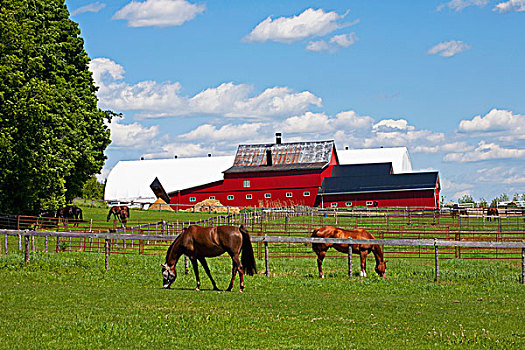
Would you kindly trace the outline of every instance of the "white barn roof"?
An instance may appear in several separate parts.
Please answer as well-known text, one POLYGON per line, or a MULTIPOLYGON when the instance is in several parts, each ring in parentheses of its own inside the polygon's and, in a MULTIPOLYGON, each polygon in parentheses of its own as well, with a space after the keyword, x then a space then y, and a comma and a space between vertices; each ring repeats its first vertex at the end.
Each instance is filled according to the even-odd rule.
POLYGON ((412 172, 412 167, 407 148, 405 147, 395 147, 391 148, 360 149, 341 150, 337 150, 337 153, 340 165, 362 164, 377 163, 391 162, 394 174, 412 172))
POLYGON ((235 156, 218 156, 211 157, 166 159, 131 161, 119 161, 111 171, 107 179, 104 196, 105 200, 111 201, 152 203, 157 199, 150 187, 156 176, 167 193, 209 183, 223 179, 223 171, 231 167, 235 156))

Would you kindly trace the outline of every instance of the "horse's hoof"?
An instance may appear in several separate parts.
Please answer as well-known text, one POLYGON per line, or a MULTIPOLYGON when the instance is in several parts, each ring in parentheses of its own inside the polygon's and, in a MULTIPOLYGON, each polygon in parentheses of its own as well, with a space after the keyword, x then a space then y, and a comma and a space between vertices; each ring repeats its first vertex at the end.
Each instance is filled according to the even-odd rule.
POLYGON ((198 287, 195 288, 196 291, 200 291, 200 288, 198 287))
POLYGON ((239 289, 239 292, 242 293, 243 293, 243 289, 239 289))

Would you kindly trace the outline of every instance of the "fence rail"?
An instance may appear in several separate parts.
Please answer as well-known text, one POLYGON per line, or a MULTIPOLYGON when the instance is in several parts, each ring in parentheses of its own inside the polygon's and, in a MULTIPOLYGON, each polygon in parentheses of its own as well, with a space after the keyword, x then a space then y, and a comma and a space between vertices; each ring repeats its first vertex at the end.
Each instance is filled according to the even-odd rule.
MULTIPOLYGON (((351 245, 358 244, 367 244, 397 246, 429 246, 434 248, 435 254, 435 280, 439 281, 439 247, 495 248, 500 248, 505 249, 514 248, 521 249, 522 253, 522 270, 521 283, 525 285, 525 242, 500 242, 466 241, 450 241, 434 239, 432 240, 411 240, 389 239, 352 239, 308 237, 276 236, 252 236, 250 241, 264 243, 265 249, 265 255, 266 275, 269 276, 269 254, 268 243, 300 243, 307 244, 318 243, 341 244, 349 244, 349 249, 348 256, 349 276, 352 276, 352 252, 351 245)), ((74 237, 88 239, 103 239, 105 242, 104 246, 105 252, 105 268, 109 268, 110 241, 119 239, 128 240, 170 241, 174 240, 178 236, 166 235, 150 235, 138 234, 116 233, 108 231, 102 232, 68 232, 46 231, 12 230, 0 230, 0 234, 8 236, 23 236, 25 241, 24 248, 26 263, 29 259, 30 246, 30 236, 45 237, 74 237)))

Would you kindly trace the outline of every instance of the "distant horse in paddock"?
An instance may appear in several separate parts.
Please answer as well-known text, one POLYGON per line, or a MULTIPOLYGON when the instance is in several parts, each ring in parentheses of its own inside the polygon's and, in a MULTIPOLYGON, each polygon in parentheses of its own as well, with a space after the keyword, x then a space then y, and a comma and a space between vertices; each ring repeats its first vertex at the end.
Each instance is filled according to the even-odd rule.
POLYGON ((488 221, 492 221, 493 220, 495 216, 499 216, 499 213, 497 209, 498 208, 490 207, 487 210, 487 219, 488 221))
POLYGON ((72 205, 74 206, 66 206, 60 209, 56 212, 56 216, 57 218, 68 219, 74 219, 74 226, 78 226, 79 221, 83 220, 83 216, 82 211, 79 207, 72 205))
POLYGON ((121 223, 125 225, 127 222, 129 215, 129 209, 121 209, 119 213, 119 219, 121 223))
MULTIPOLYGON (((381 277, 385 277, 386 264, 387 260, 384 260, 383 253, 379 245, 369 244, 352 244, 352 250, 353 254, 359 254, 360 256, 361 269, 360 276, 366 277, 366 260, 367 256, 371 251, 374 255, 376 260, 375 272, 381 277)), ((364 229, 359 228, 351 230, 342 229, 331 226, 327 226, 313 230, 311 237, 330 238, 342 238, 365 239, 375 239, 374 236, 364 229)), ((324 278, 322 267, 323 261, 326 255, 327 250, 331 247, 342 253, 348 253, 349 249, 347 244, 316 243, 312 243, 312 249, 317 254, 317 258, 319 277, 324 278)))
POLYGON ((122 222, 122 218, 124 217, 126 222, 130 215, 128 206, 112 206, 109 211, 107 217, 107 222, 109 222, 112 214, 116 220, 117 219, 122 222), (122 212, 126 212, 123 215, 122 212))
POLYGON ((41 213, 40 213, 39 217, 37 220, 37 227, 44 229, 45 228, 51 228, 58 229, 58 224, 59 220, 56 216, 56 212, 52 211, 45 211, 41 213))
POLYGON ((211 281, 213 286, 213 290, 219 290, 211 274, 205 259, 207 257, 216 257, 222 255, 225 251, 229 254, 232 260, 232 276, 227 291, 231 291, 237 271, 239 273, 240 283, 240 293, 244 288, 244 273, 252 275, 257 273, 255 260, 253 250, 248 232, 242 224, 240 227, 232 226, 204 227, 196 225, 189 225, 177 238, 168 249, 165 260, 165 264, 162 264, 163 288, 169 288, 176 278, 176 265, 179 259, 182 255, 186 255, 192 263, 197 283, 196 290, 200 290, 200 281, 197 261, 200 262, 211 281))

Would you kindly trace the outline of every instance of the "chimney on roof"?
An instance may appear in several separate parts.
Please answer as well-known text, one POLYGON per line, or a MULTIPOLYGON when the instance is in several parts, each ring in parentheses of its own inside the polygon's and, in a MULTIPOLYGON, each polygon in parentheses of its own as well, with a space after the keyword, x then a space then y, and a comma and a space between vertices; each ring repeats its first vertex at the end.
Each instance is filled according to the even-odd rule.
POLYGON ((267 149, 266 152, 266 161, 267 159, 266 165, 268 166, 272 166, 273 162, 272 161, 272 153, 271 149, 267 149))
POLYGON ((281 144, 282 140, 282 134, 279 132, 275 134, 276 138, 276 144, 281 144))
POLYGON ((210 153, 208 153, 208 157, 211 157, 213 155, 210 153))

